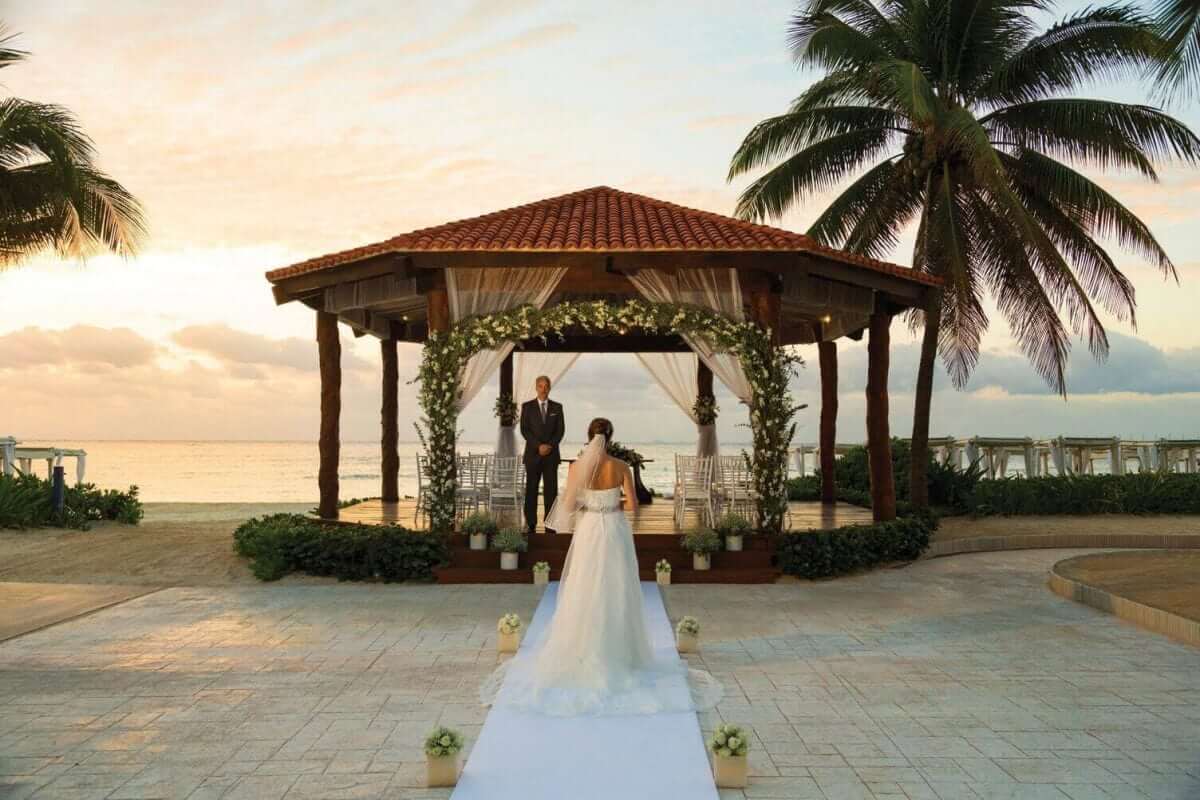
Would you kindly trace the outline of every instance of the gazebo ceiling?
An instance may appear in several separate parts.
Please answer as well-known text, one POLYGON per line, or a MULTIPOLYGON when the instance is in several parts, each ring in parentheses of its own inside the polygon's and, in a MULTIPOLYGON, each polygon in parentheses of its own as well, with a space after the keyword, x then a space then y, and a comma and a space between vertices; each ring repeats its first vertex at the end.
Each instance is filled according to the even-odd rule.
POLYGON ((413 231, 373 244, 321 256, 267 272, 278 303, 297 300, 338 315, 357 332, 416 341, 425 339, 425 294, 444 285, 444 268, 565 266, 568 270, 560 287, 559 296, 589 295, 617 300, 640 295, 625 276, 644 268, 668 270, 708 267, 736 268, 746 292, 765 291, 778 295, 783 342, 813 341, 813 328, 834 321, 825 339, 858 332, 877 299, 896 310, 917 305, 938 279, 901 266, 826 247, 808 236, 601 186, 467 219, 413 231))

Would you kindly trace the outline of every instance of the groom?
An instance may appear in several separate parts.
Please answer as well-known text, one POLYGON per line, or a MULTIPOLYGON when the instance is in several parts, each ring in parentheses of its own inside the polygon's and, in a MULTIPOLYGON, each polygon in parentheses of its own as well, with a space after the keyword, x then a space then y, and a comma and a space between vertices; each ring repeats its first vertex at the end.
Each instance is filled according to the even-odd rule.
MULTIPOLYGON (((520 427, 525 443, 523 462, 526 468, 526 481, 524 513, 528 533, 533 534, 536 530, 538 483, 542 480, 544 497, 544 510, 547 515, 557 496, 557 473, 560 461, 559 445, 564 435, 564 416, 561 404, 548 399, 551 386, 549 378, 543 375, 538 377, 535 384, 536 398, 524 403, 521 410, 520 427)), ((546 533, 555 533, 547 528, 546 533)))

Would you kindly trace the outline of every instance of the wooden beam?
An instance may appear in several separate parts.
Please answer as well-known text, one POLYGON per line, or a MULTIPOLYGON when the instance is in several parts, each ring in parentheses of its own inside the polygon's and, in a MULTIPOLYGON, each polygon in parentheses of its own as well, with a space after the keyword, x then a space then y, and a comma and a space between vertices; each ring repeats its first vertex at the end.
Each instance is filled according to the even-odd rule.
POLYGON ((837 346, 834 341, 818 341, 818 352, 821 393, 821 402, 819 426, 819 450, 821 481, 821 503, 826 504, 834 504, 836 500, 835 464, 836 460, 836 426, 838 410, 838 369, 837 346))
POLYGON ((316 320, 316 334, 319 355, 320 399, 319 467, 318 475, 319 495, 319 516, 324 519, 336 519, 338 515, 338 476, 340 437, 341 384, 340 345, 337 315, 318 310, 316 320))
POLYGON ((428 327, 430 331, 444 332, 449 330, 450 324, 450 319, 447 290, 444 286, 431 288, 426 295, 428 327))
POLYGON ((891 316, 884 311, 877 311, 870 316, 868 347, 868 372, 866 390, 866 413, 867 445, 873 516, 876 521, 887 521, 896 518, 896 494, 892 463, 888 414, 888 381, 891 316))
POLYGON ((499 395, 515 399, 513 388, 514 354, 510 351, 509 353, 501 363, 499 374, 499 395))
POLYGON ((714 397, 714 378, 712 370, 702 360, 698 360, 697 373, 697 392, 698 398, 710 398, 714 397))
POLYGON ((398 481, 399 463, 398 443, 399 439, 398 406, 398 388, 399 382, 397 341, 389 338, 381 340, 381 371, 382 375, 381 400, 381 499, 385 502, 399 501, 398 481))
POLYGON ((776 346, 780 345, 782 332, 781 317, 781 297, 779 293, 766 288, 756 288, 749 292, 748 297, 753 321, 765 330, 769 330, 772 343, 776 346))

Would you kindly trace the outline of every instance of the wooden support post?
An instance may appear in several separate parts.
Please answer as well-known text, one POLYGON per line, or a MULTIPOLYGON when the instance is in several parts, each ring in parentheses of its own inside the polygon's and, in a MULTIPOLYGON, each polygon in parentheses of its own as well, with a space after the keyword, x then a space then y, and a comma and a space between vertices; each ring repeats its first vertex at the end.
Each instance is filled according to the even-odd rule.
POLYGON ((448 297, 446 287, 435 287, 429 289, 426 295, 428 327, 430 332, 445 332, 449 330, 450 324, 448 297))
POLYGON ((761 327, 770 330, 772 344, 778 346, 781 340, 781 294, 770 287, 755 287, 749 294, 750 307, 753 320, 761 327))
POLYGON ((833 505, 836 501, 836 481, 835 474, 836 452, 836 425, 838 409, 838 369, 837 346, 835 341, 818 341, 818 352, 821 392, 821 402, 819 428, 819 450, 821 481, 821 503, 833 505))
POLYGON ((710 398, 714 397, 714 376, 710 368, 701 360, 699 360, 697 370, 697 398, 710 398))
POLYGON ((896 497, 891 452, 888 413, 888 380, 891 315, 880 309, 870 316, 868 350, 868 372, 866 390, 866 412, 867 444, 873 516, 877 522, 896 518, 896 497))
POLYGON ((381 404, 381 499, 385 502, 395 502, 399 500, 398 482, 399 462, 398 385, 399 385, 397 340, 393 338, 381 339, 381 365, 382 369, 381 404))
POLYGON ((515 400, 513 388, 514 354, 511 350, 501 363, 499 374, 499 395, 508 397, 515 400))
POLYGON ((319 516, 324 519, 336 519, 338 515, 338 497, 339 435, 341 400, 340 394, 341 384, 340 345, 337 315, 327 312, 317 311, 316 334, 319 354, 320 400, 319 468, 318 474, 319 494, 319 516))

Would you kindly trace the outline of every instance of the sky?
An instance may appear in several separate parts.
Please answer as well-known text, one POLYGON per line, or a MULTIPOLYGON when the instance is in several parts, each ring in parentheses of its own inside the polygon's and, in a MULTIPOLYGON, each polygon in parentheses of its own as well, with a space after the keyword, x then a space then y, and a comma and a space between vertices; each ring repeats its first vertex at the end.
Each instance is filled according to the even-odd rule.
MULTIPOLYGON (((782 111, 815 77, 792 64, 785 40, 791 0, 583 2, 507 0, 268 2, 108 2, 8 0, 2 20, 31 58, 0 73, 0 93, 70 107, 97 145, 101 166, 138 196, 148 211, 149 236, 133 259, 97 256, 80 263, 45 255, 0 274, 0 432, 24 439, 315 439, 318 392, 312 312, 298 304, 276 307, 263 274, 268 269, 419 228, 600 184, 729 214, 745 181, 725 182, 728 160, 753 122, 782 111)), ((1051 393, 1023 360, 998 314, 993 314, 980 366, 964 391, 939 378, 934 400, 933 435, 1050 435, 1200 436, 1200 250, 1197 170, 1167 163, 1157 186, 1122 174, 1091 173, 1148 222, 1178 266, 1178 284, 1131 256, 1116 254, 1137 290, 1138 328, 1107 318, 1113 348, 1107 362, 1096 363, 1079 342, 1070 363, 1067 401, 1051 393)), ((584 355, 553 392, 580 429, 597 413, 613 418, 622 441, 689 441, 694 429, 630 355, 584 355)), ((345 336, 342 438, 371 441, 379 435, 378 341, 345 336)), ((839 440, 863 438, 865 349, 848 341, 842 347, 839 440)), ((891 422, 896 435, 909 433, 917 347, 902 323, 893 327, 891 422)), ((818 375, 814 348, 799 348, 808 362, 794 382, 800 439, 815 440, 818 375)), ((478 441, 494 435, 489 386, 460 418, 465 438, 478 441)), ((745 441, 749 435, 735 400, 719 387, 722 440, 745 441)), ((803 232, 833 192, 807 199, 778 224, 803 232)), ((1080 93, 1143 103, 1145 91, 1134 85, 1094 85, 1080 93)), ((414 386, 404 385, 400 405, 402 434, 418 419, 414 386)), ((401 347, 401 381, 414 377, 420 346, 401 347)), ((1172 112, 1200 131, 1200 104, 1173 106, 1172 112)), ((909 264, 910 239, 891 258, 909 264)), ((1063 2, 1060 16, 1084 4, 1063 2)))

